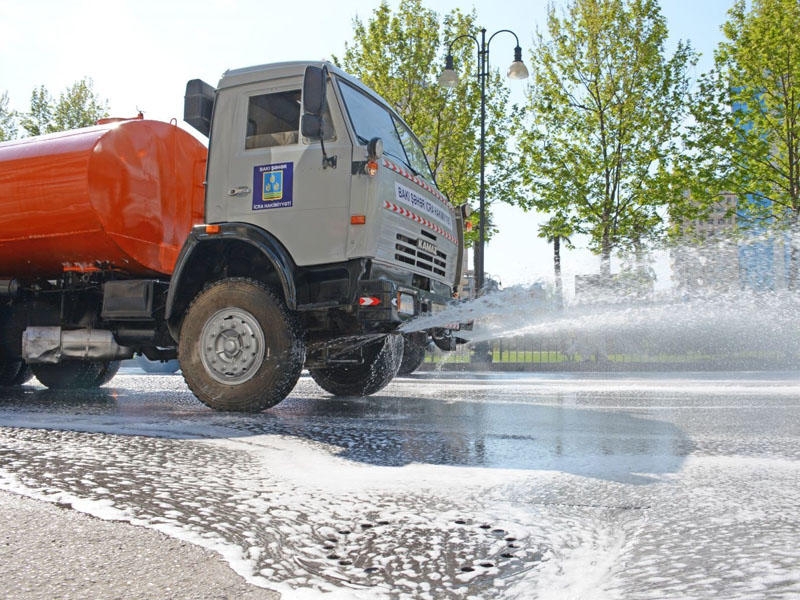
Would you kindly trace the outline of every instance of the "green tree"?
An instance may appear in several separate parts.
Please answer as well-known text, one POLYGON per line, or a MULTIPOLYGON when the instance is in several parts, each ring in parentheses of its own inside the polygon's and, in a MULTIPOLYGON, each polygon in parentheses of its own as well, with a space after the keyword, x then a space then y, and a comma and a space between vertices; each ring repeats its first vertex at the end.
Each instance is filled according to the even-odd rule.
POLYGON ((800 27, 800 3, 796 0, 752 0, 750 11, 745 0, 737 0, 729 11, 723 30, 725 37, 716 50, 714 68, 700 78, 693 111, 696 122, 690 133, 693 165, 692 194, 700 206, 716 201, 722 191, 737 194, 739 206, 760 228, 766 223, 793 231, 788 286, 796 290, 800 282, 800 241, 797 237, 800 220, 800 27))
MULTIPOLYGON (((480 160, 479 143, 480 91, 477 74, 477 45, 465 38, 451 47, 455 65, 461 76, 461 83, 451 90, 438 86, 437 81, 442 69, 448 43, 460 36, 477 33, 475 13, 466 14, 456 9, 443 17, 423 6, 421 0, 402 0, 395 14, 384 0, 366 22, 355 17, 353 41, 345 45, 345 53, 341 59, 334 57, 334 62, 359 78, 385 98, 409 124, 420 138, 439 186, 456 206, 474 199, 473 208, 477 205, 480 160)), ((487 87, 487 165, 500 165, 506 162, 509 137, 508 91, 498 73, 493 73, 487 87)), ((487 169, 487 205, 495 199, 514 203, 513 189, 504 185, 497 169, 487 169)), ((486 233, 487 240, 492 228, 489 224, 486 233)), ((478 237, 474 229, 470 236, 478 237)))
POLYGON ((39 135, 94 125, 98 119, 108 116, 108 103, 100 98, 93 88, 93 82, 89 77, 76 82, 60 94, 58 102, 54 102, 46 87, 42 85, 32 93, 30 112, 23 117, 21 124, 29 135, 39 135))
POLYGON ((84 78, 66 89, 60 96, 54 110, 52 125, 52 131, 61 131, 94 125, 98 119, 108 116, 108 103, 100 98, 93 88, 93 82, 91 78, 84 78))
POLYGON ((7 91, 0 95, 0 142, 9 140, 15 138, 17 129, 16 124, 16 115, 14 111, 9 109, 9 100, 7 91))
POLYGON ((523 179, 533 208, 577 219, 590 238, 590 248, 601 257, 601 274, 609 276, 612 253, 627 251, 657 238, 663 230, 663 206, 683 201, 683 196, 673 183, 673 165, 679 153, 680 128, 685 116, 688 87, 687 68, 696 58, 688 43, 680 42, 671 58, 666 55, 667 25, 656 0, 572 0, 560 16, 555 7, 549 7, 547 25, 549 40, 538 32, 532 59, 532 83, 529 94, 528 115, 519 131, 523 179))
POLYGON ((52 98, 44 85, 42 85, 31 93, 30 111, 22 116, 21 124, 29 136, 33 136, 42 135, 49 132, 49 126, 53 117, 53 113, 52 98))
POLYGON ((571 237, 580 230, 579 226, 569 215, 562 213, 556 213, 546 222, 540 225, 539 229, 538 236, 553 244, 553 260, 556 303, 560 309, 563 305, 563 284, 561 262, 561 247, 562 241, 567 248, 575 248, 571 241, 571 237))

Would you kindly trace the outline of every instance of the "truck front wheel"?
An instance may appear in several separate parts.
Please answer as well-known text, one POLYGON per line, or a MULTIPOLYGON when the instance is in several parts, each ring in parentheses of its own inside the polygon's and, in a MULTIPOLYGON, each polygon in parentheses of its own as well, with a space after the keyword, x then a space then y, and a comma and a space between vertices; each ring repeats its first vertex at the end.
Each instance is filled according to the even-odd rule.
POLYGON ((354 353, 353 357, 346 357, 353 361, 320 368, 309 368, 310 375, 321 388, 336 396, 368 396, 385 387, 397 374, 403 355, 403 339, 401 335, 391 334, 380 341, 365 345, 360 350, 360 354, 354 353))
POLYGON ((424 333, 420 334, 403 334, 403 355, 401 364, 397 375, 408 375, 412 373, 421 366, 424 361, 427 349, 426 345, 427 339, 427 334, 424 333))
POLYGON ((212 284, 199 294, 189 307, 182 326, 178 349, 178 359, 186 383, 199 400, 213 409, 226 411, 257 412, 278 404, 289 394, 298 381, 305 358, 305 349, 299 324, 281 300, 257 281, 241 278, 229 278, 212 284))

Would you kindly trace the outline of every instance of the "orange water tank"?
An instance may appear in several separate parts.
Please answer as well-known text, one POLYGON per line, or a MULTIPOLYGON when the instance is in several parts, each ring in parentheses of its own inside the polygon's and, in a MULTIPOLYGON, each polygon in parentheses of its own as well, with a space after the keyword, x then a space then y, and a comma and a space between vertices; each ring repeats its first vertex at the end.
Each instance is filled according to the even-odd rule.
POLYGON ((136 275, 171 274, 181 247, 193 225, 203 221, 204 186, 206 147, 176 125, 151 120, 125 120, 66 132, 0 143, 0 278, 56 277, 66 270, 92 269, 100 265, 136 275))

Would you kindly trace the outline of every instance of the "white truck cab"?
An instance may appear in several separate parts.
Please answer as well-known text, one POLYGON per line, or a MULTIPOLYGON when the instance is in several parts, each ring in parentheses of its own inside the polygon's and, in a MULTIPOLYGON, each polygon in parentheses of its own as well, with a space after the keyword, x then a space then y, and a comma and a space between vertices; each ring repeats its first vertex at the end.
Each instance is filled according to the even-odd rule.
MULTIPOLYGON (((197 295, 214 280, 249 279, 267 290, 287 313, 303 344, 304 364, 322 387, 335 394, 369 394, 384 386, 397 373, 404 340, 393 331, 405 320, 434 311, 451 301, 459 281, 463 252, 463 218, 437 188, 419 140, 390 106, 362 83, 329 63, 290 62, 226 71, 216 89, 196 79, 187 84, 185 120, 209 137, 204 224, 195 228, 183 249, 171 281, 166 315, 175 338, 185 336, 184 313, 190 318, 197 295), (376 362, 388 376, 374 378, 376 362)), ((215 373, 212 359, 222 341, 216 340, 201 363, 222 384, 230 378, 223 369, 215 373)), ((429 333, 441 347, 452 347, 452 332, 440 329, 429 333)), ((198 369, 198 384, 186 379, 202 401, 203 369, 198 369)))

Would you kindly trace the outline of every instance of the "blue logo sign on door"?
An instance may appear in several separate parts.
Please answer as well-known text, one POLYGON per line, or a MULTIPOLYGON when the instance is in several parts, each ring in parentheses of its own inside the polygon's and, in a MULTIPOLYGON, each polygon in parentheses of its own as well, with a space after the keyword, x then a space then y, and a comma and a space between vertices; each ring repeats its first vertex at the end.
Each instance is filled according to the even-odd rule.
POLYGON ((293 202, 293 163, 277 163, 266 165, 254 166, 253 187, 253 198, 252 209, 257 210, 292 207, 293 202))

